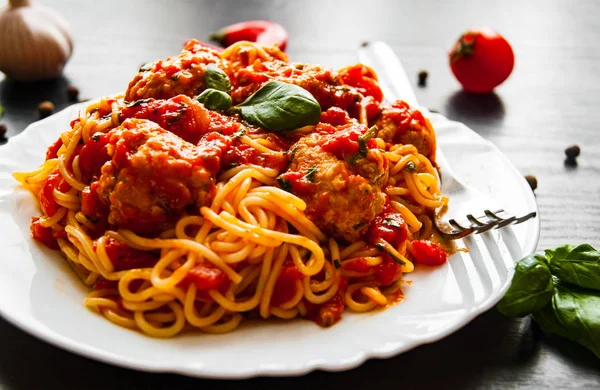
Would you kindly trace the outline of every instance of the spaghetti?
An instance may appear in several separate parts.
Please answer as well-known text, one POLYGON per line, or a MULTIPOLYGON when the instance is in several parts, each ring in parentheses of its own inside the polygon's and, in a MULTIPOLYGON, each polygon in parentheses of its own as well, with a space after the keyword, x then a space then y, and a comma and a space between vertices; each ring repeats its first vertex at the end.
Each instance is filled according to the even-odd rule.
POLYGON ((93 288, 84 304, 120 326, 139 330, 153 337, 170 337, 192 327, 210 333, 230 332, 248 317, 308 318, 325 327, 338 322, 344 308, 361 313, 400 302, 402 275, 414 270, 412 242, 432 239, 432 211, 447 201, 440 194, 435 163, 435 135, 428 120, 404 102, 385 104, 373 70, 359 64, 336 72, 316 65, 290 63, 277 47, 264 47, 246 42, 237 43, 221 53, 190 40, 180 55, 142 67, 123 96, 103 98, 88 105, 48 150, 45 161, 36 171, 14 174, 15 178, 38 198, 43 216, 32 218, 32 236, 50 248, 60 250, 82 282, 93 288), (322 106, 321 123, 278 135, 245 123, 238 115, 210 111, 192 98, 205 88, 203 77, 207 64, 216 64, 231 78, 233 102, 242 102, 269 79, 292 83, 308 90, 322 106))

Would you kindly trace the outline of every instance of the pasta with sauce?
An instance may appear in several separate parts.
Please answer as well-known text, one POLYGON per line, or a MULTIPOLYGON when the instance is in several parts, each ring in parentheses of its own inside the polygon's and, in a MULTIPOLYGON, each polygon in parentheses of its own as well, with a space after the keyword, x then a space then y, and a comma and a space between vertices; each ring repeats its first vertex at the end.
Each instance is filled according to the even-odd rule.
POLYGON ((241 41, 220 53, 192 39, 180 54, 142 67, 123 95, 103 98, 89 104, 47 151, 45 162, 34 172, 17 173, 13 176, 38 198, 43 216, 32 218, 32 237, 51 249, 59 250, 83 282, 92 288, 84 304, 120 326, 136 329, 155 337, 170 337, 190 328, 218 334, 235 329, 245 318, 307 318, 327 327, 337 322, 345 308, 361 313, 402 301, 402 279, 420 255, 412 246, 418 241, 443 254, 433 242, 432 211, 447 201, 440 194, 435 166, 435 134, 427 118, 404 102, 385 103, 374 72, 361 64, 334 71, 317 65, 292 63, 281 50, 241 41), (228 76, 232 88, 230 94, 234 105, 245 101, 270 80, 301 86, 317 100, 322 113, 318 124, 278 133, 250 124, 236 112, 209 110, 194 98, 207 89, 206 72, 211 63, 228 76))

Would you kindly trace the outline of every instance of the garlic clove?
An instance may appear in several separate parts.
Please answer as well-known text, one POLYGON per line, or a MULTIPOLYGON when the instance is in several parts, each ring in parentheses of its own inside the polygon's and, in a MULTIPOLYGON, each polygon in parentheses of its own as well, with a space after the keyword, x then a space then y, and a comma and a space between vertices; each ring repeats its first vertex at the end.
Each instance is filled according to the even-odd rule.
POLYGON ((62 16, 52 9, 38 5, 29 5, 28 1, 18 0, 12 0, 9 7, 0 13, 0 71, 4 72, 8 77, 17 80, 28 81, 55 78, 60 75, 73 50, 73 44, 68 29, 68 23, 62 16))

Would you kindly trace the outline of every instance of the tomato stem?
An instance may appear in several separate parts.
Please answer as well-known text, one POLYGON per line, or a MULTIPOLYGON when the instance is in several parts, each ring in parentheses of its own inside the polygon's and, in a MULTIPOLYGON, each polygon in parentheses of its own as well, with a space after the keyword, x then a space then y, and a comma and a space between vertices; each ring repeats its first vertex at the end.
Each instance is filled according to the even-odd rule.
POLYGON ((457 44, 451 55, 451 64, 454 64, 463 57, 467 57, 473 55, 474 51, 476 33, 470 32, 466 32, 468 33, 463 34, 457 43, 457 44))

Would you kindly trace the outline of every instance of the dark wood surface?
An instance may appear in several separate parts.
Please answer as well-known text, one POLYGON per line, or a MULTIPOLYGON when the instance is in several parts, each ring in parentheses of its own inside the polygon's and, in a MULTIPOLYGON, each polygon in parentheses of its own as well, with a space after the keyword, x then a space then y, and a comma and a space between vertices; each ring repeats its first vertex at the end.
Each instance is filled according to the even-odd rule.
MULTIPOLYGON (((464 123, 489 140, 493 141, 523 174, 536 175, 540 186, 535 190, 543 224, 538 249, 586 242, 600 248, 600 2, 590 1, 522 1, 486 2, 475 0, 401 2, 397 1, 287 1, 279 0, 247 1, 126 1, 108 0, 97 2, 39 0, 61 12, 70 21, 76 48, 62 78, 53 82, 24 85, 0 79, 0 103, 7 112, 0 122, 6 124, 11 137, 37 119, 37 104, 44 99, 53 100, 59 109, 67 106, 66 86, 78 86, 82 98, 106 95, 123 90, 141 63, 178 53, 184 40, 193 37, 202 39, 221 26, 247 19, 270 19, 282 23, 290 33, 288 53, 293 60, 338 67, 356 62, 356 49, 363 40, 387 40, 400 57, 413 80, 420 103, 464 123), (481 23, 497 29, 513 44, 517 64, 509 80, 490 96, 472 96, 461 91, 447 64, 447 50, 464 29, 481 23), (571 144, 580 144, 582 152, 576 167, 564 164, 564 149, 571 144), (430 73, 426 88, 416 88, 417 71, 424 69, 430 73)), ((545 336, 531 319, 515 320, 501 316, 494 308, 446 339, 387 360, 370 360, 359 368, 343 373, 315 372, 299 378, 260 378, 243 382, 203 380, 170 375, 136 372, 103 364, 68 353, 35 339, 0 319, 0 386, 11 389, 54 388, 190 388, 370 388, 376 386, 407 388, 600 388, 600 361, 584 348, 561 339, 545 336)))

